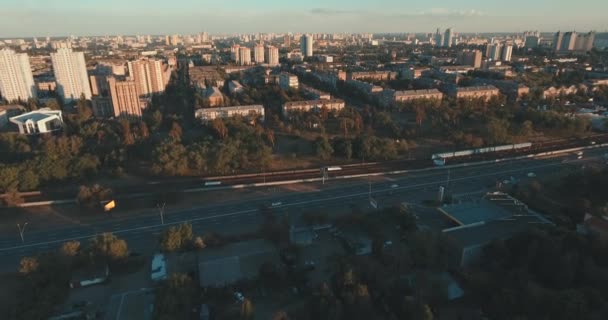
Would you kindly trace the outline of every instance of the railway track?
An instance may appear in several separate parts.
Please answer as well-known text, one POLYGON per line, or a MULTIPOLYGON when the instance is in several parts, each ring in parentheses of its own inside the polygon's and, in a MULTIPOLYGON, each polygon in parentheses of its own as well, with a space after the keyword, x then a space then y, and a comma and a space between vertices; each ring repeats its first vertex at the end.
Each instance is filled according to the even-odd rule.
MULTIPOLYGON (((168 194, 185 190, 205 187, 205 183, 213 182, 214 186, 225 186, 274 182, 281 181, 320 178, 322 174, 319 168, 313 169, 291 170, 274 172, 241 174, 228 176, 179 178, 169 179, 161 179, 140 184, 126 186, 113 189, 117 199, 120 195, 144 193, 168 194)), ((510 150, 506 152, 496 152, 449 159, 445 164, 456 164, 477 161, 483 161, 524 155, 592 145, 597 144, 608 143, 608 134, 600 134, 578 139, 556 139, 534 144, 529 148, 518 150, 510 150)), ((342 165, 340 170, 329 172, 327 178, 393 171, 422 169, 434 166, 430 159, 415 159, 411 160, 403 160, 342 165)), ((72 199, 76 197, 77 189, 56 191, 50 190, 20 193, 25 203, 47 201, 54 199, 72 199)), ((1 198, 7 195, 0 195, 1 198)))

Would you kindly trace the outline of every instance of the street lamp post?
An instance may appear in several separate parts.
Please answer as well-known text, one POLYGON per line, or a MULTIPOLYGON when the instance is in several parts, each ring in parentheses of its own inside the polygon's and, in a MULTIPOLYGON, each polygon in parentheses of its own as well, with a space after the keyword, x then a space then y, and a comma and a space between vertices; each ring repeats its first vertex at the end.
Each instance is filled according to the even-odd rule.
POLYGON ((164 225, 164 212, 166 203, 163 203, 162 206, 159 204, 157 204, 157 208, 159 209, 159 213, 161 220, 161 224, 164 225))
POLYGON ((18 222, 17 224, 18 230, 19 228, 20 237, 22 241, 23 244, 24 242, 24 233, 25 229, 28 224, 28 222, 25 222, 22 227, 18 222))

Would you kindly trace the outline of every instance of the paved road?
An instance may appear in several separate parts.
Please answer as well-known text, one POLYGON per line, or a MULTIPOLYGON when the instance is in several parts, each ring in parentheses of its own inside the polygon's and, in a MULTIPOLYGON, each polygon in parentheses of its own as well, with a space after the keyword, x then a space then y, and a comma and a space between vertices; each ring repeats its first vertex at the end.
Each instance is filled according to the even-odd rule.
POLYGON ((131 217, 112 218, 94 225, 73 225, 29 233, 25 231, 25 241, 21 243, 18 231, 13 234, 0 236, 0 270, 14 270, 20 258, 58 247, 64 242, 71 240, 86 241, 94 235, 104 232, 112 232, 127 241, 131 250, 146 254, 157 251, 158 235, 167 227, 190 221, 196 234, 202 234, 207 232, 230 233, 237 233, 256 230, 263 218, 258 207, 272 203, 281 202, 274 210, 279 213, 289 213, 291 219, 304 212, 343 210, 351 205, 369 208, 368 198, 371 184, 371 193, 381 206, 389 206, 405 201, 416 202, 434 197, 440 185, 445 186, 454 194, 464 194, 492 189, 497 182, 514 177, 524 179, 529 172, 535 172, 538 176, 554 171, 558 168, 566 165, 600 161, 606 150, 596 149, 585 153, 585 159, 579 160, 572 154, 546 159, 528 159, 451 169, 440 168, 416 173, 370 178, 369 182, 364 179, 358 183, 343 184, 338 181, 326 186, 319 185, 320 190, 312 192, 285 192, 275 197, 267 197, 198 207, 164 214, 164 226, 157 212, 131 217))

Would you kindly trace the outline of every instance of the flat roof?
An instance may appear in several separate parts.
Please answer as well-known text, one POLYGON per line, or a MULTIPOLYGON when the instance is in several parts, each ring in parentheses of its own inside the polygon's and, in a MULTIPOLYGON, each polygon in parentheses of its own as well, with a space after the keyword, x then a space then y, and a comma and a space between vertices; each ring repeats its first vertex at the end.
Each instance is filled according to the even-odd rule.
POLYGON ((400 96, 421 95, 434 94, 443 94, 437 89, 424 89, 420 90, 413 90, 397 91, 396 90, 395 95, 400 96))
POLYGON ((308 105, 327 104, 340 103, 344 103, 344 100, 340 99, 328 99, 326 100, 313 100, 297 101, 287 102, 283 105, 286 107, 299 106, 308 105))
POLYGON ((247 105, 245 106, 233 106, 227 107, 209 108, 205 108, 196 110, 196 112, 205 112, 203 111, 210 112, 226 111, 243 110, 262 110, 264 109, 263 105, 247 105))
POLYGON ((44 110, 40 109, 42 110, 38 110, 30 112, 17 116, 11 118, 12 121, 16 121, 24 123, 25 122, 29 120, 31 120, 37 122, 44 119, 57 116, 61 114, 61 111, 57 110, 44 110))
POLYGON ((459 92, 466 92, 479 91, 483 91, 498 90, 498 88, 494 86, 488 85, 489 86, 484 86, 466 87, 458 87, 457 90, 459 92))
POLYGON ((520 216, 513 216, 509 218, 502 219, 460 227, 448 229, 443 231, 447 236, 464 248, 474 246, 478 246, 487 244, 494 240, 503 240, 511 237, 518 233, 526 231, 540 225, 547 224, 534 215, 524 215, 520 216))
POLYGON ((475 202, 469 202, 441 207, 439 210, 451 219, 460 225, 468 225, 481 222, 485 222, 508 217, 513 216, 512 212, 486 199, 481 199, 475 202))
POLYGON ((219 248, 208 248, 200 252, 198 257, 199 265, 199 284, 204 287, 211 286, 221 286, 257 276, 260 266, 265 262, 271 262, 278 263, 279 259, 277 250, 273 244, 264 240, 256 240, 252 241, 246 241, 232 244, 219 248))

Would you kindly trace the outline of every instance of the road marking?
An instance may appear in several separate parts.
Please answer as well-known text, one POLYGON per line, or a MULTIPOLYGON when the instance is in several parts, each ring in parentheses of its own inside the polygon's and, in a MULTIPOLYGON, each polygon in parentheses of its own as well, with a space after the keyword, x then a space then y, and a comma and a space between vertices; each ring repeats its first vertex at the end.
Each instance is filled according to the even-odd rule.
MULTIPOLYGON (((151 230, 159 228, 164 228, 181 224, 185 222, 193 222, 211 220, 219 218, 236 217, 229 221, 238 221, 238 215, 257 212, 258 208, 245 210, 223 214, 218 214, 209 216, 170 222, 163 225, 159 224, 119 230, 113 231, 114 234, 126 234, 144 230, 151 230)), ((485 174, 474 176, 455 178, 450 179, 451 182, 471 180, 482 177, 486 177, 523 171, 556 166, 561 166, 562 162, 554 163, 545 164, 501 171, 495 171, 485 174)), ((335 200, 350 198, 355 198, 369 195, 369 191, 356 193, 325 198, 319 198, 311 200, 287 203, 274 208, 283 208, 318 203, 327 202, 335 200)), ((50 245, 69 241, 86 239, 94 237, 96 233, 94 234, 74 237, 37 243, 26 244, 20 246, 0 248, 0 252, 16 250, 24 248, 30 248, 37 247, 44 248, 50 245)), ((439 185, 445 182, 440 180, 431 182, 422 183, 395 188, 372 190, 371 194, 377 194, 387 192, 393 190, 406 190, 439 185)), ((594 158, 590 157, 584 160, 589 160, 594 158)), ((160 232, 154 233, 160 235, 160 232)))

